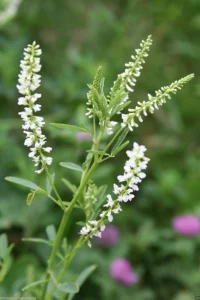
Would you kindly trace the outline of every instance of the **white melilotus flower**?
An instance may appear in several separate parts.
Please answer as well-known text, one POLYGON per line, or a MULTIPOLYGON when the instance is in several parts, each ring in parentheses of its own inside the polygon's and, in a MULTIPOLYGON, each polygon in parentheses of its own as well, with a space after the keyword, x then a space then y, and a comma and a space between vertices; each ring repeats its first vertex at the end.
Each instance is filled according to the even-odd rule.
POLYGON ((115 127, 118 123, 115 121, 109 121, 107 125, 106 130, 108 135, 112 135, 113 133, 113 131, 114 125, 115 127))
POLYGON ((94 220, 90 221, 81 229, 80 234, 84 235, 87 241, 89 246, 91 246, 90 238, 94 236, 101 237, 101 233, 105 228, 104 222, 107 218, 109 222, 113 222, 113 215, 119 213, 122 209, 120 203, 130 201, 135 197, 134 191, 139 191, 138 184, 142 182, 142 179, 146 177, 146 175, 144 172, 150 159, 145 157, 146 147, 142 145, 141 146, 134 142, 133 145, 133 149, 126 152, 129 159, 126 162, 124 168, 124 174, 117 177, 119 184, 114 184, 114 188, 113 193, 116 195, 114 200, 110 194, 107 195, 107 201, 105 205, 104 204, 105 209, 99 215, 100 219, 98 221, 94 220))
POLYGON ((145 62, 145 59, 148 55, 149 50, 151 45, 152 45, 152 38, 150 34, 145 41, 143 40, 141 41, 140 46, 141 48, 135 50, 136 54, 131 56, 132 59, 133 60, 125 64, 126 69, 125 70, 122 74, 119 75, 117 75, 122 77, 122 84, 128 92, 132 92, 134 91, 133 87, 135 86, 137 79, 140 75, 141 73, 141 69, 144 67, 142 66, 145 62))
POLYGON ((26 136, 24 144, 25 146, 30 147, 30 151, 29 155, 33 160, 36 166, 41 168, 35 172, 40 174, 44 169, 46 165, 50 165, 52 162, 52 158, 48 157, 44 154, 45 152, 49 153, 53 149, 50 147, 45 147, 46 141, 46 136, 42 132, 42 128, 45 123, 43 117, 37 116, 34 113, 41 110, 41 105, 35 102, 40 98, 41 98, 41 94, 33 92, 40 86, 41 79, 41 75, 36 74, 41 70, 40 58, 39 57, 42 52, 39 46, 34 41, 33 44, 27 46, 24 51, 24 60, 22 60, 20 64, 21 70, 19 77, 17 88, 20 94, 24 95, 18 99, 18 104, 24 106, 24 111, 18 113, 24 122, 22 126, 24 132, 26 136))
POLYGON ((110 96, 112 102, 112 99, 115 95, 118 89, 123 89, 125 93, 126 91, 125 97, 123 97, 120 104, 122 104, 128 101, 129 97, 129 92, 133 92, 134 91, 133 86, 137 85, 136 84, 137 79, 140 75, 141 74, 141 70, 143 67, 144 62, 145 64, 145 59, 148 55, 149 50, 152 43, 152 38, 150 34, 145 41, 143 40, 141 41, 140 46, 141 48, 135 50, 136 54, 131 56, 132 61, 129 62, 125 64, 125 68, 124 72, 118 75, 118 79, 114 82, 112 89, 111 87, 110 96), (120 83, 120 85, 117 84, 120 83))
POLYGON ((166 99, 170 99, 171 98, 170 94, 176 94, 177 91, 182 88, 184 84, 185 84, 189 81, 194 77, 194 73, 189 75, 179 80, 174 82, 169 86, 162 87, 161 89, 155 92, 155 96, 148 94, 148 101, 138 102, 137 103, 136 107, 133 109, 128 109, 129 113, 127 114, 122 114, 122 119, 123 121, 121 125, 124 127, 128 126, 129 130, 131 130, 132 131, 134 127, 138 127, 137 118, 139 122, 143 122, 142 115, 147 116, 147 112, 153 113, 155 109, 159 109, 159 107, 163 105, 166 101, 166 99))

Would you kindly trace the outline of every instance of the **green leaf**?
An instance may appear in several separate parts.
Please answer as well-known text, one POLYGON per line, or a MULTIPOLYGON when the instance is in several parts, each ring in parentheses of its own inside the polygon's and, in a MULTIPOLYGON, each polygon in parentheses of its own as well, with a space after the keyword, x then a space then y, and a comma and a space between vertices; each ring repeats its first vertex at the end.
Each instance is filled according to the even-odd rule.
POLYGON ((23 292, 31 288, 44 283, 47 282, 49 282, 49 280, 39 280, 41 281, 36 281, 28 285, 23 288, 22 287, 22 292, 23 292))
POLYGON ((30 206, 35 195, 35 193, 36 191, 29 193, 26 200, 27 205, 29 205, 30 206))
MULTIPOLYGON (((52 190, 52 187, 50 182, 48 178, 46 180, 46 185, 47 193, 50 194, 52 190)), ((56 173, 51 173, 53 174, 50 174, 51 179, 54 184, 55 174, 56 173)))
POLYGON ((9 254, 10 251, 9 248, 12 249, 10 248, 14 246, 12 244, 8 249, 7 247, 7 252, 4 260, 2 264, 1 262, 0 275, 0 282, 3 282, 4 279, 11 267, 13 260, 11 256, 9 254))
POLYGON ((35 193, 36 194, 40 194, 48 196, 49 195, 48 192, 43 189, 40 188, 36 190, 35 193))
POLYGON ((4 259, 7 253, 8 242, 6 234, 1 234, 0 237, 0 256, 3 260, 4 259))
POLYGON ((63 183, 74 193, 77 191, 77 187, 74 185, 70 183, 70 181, 65 178, 62 178, 63 183))
POLYGON ((89 134, 90 134, 87 129, 86 129, 83 127, 81 127, 73 125, 66 124, 56 123, 50 123, 51 126, 52 124, 52 126, 60 129, 64 129, 74 132, 85 132, 89 134))
POLYGON ((98 192, 98 201, 96 202, 95 209, 97 215, 99 213, 98 210, 102 205, 105 201, 106 197, 105 194, 106 196, 106 191, 108 186, 106 185, 102 185, 104 186, 99 187, 98 192))
POLYGON ((103 94, 104 86, 105 78, 103 77, 102 76, 100 83, 100 89, 103 94))
POLYGON ((81 167, 79 165, 69 162, 60 162, 60 165, 63 167, 67 168, 81 172, 83 172, 81 167))
POLYGON ((121 134, 113 147, 111 151, 112 154, 115 150, 117 148, 121 145, 127 135, 129 131, 129 128, 125 128, 121 134))
POLYGON ((85 152, 96 154, 102 155, 103 154, 106 156, 110 156, 110 154, 106 153, 103 152, 105 151, 92 150, 88 150, 85 152))
POLYGON ((54 241, 56 238, 56 231, 54 225, 50 225, 46 227, 46 232, 49 239, 49 240, 54 241))
MULTIPOLYGON (((93 266, 88 267, 83 271, 81 273, 78 277, 75 282, 77 285, 79 289, 80 289, 80 288, 82 285, 90 275, 96 268, 96 265, 91 265, 93 266)), ((72 300, 75 295, 75 292, 74 292, 69 296, 68 300, 72 300)))
POLYGON ((50 242, 47 240, 39 238, 22 238, 22 241, 26 242, 41 243, 50 245, 50 242))
POLYGON ((113 155, 115 155, 124 149, 129 143, 129 141, 124 142, 121 146, 120 146, 116 148, 115 148, 113 152, 110 153, 113 155))
POLYGON ((77 225, 82 227, 85 226, 85 222, 79 221, 75 223, 77 224, 77 225))
POLYGON ((114 109, 113 110, 111 114, 110 113, 110 117, 111 117, 117 113, 118 113, 126 107, 132 102, 130 101, 128 101, 118 106, 114 109))
POLYGON ((79 292, 79 288, 77 284, 75 283, 65 283, 63 284, 58 284, 57 288, 61 291, 63 292, 70 293, 75 293, 79 292))
POLYGON ((27 187, 34 190, 40 189, 41 188, 34 183, 25 179, 20 178, 16 177, 12 177, 8 176, 10 177, 6 177, 5 180, 27 187))

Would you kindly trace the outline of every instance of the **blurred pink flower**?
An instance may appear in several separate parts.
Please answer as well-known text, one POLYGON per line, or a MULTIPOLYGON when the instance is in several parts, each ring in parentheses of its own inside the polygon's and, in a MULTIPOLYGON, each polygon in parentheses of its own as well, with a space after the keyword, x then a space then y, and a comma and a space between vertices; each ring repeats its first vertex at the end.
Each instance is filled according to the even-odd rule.
POLYGON ((125 285, 131 285, 135 284, 139 281, 139 277, 138 276, 133 270, 130 264, 126 259, 122 258, 118 258, 111 263, 110 268, 110 274, 112 278, 121 283, 125 285))
POLYGON ((104 228, 106 229, 101 233, 101 238, 99 238, 97 239, 98 243, 105 246, 110 247, 116 244, 119 238, 119 232, 116 226, 112 225, 108 225, 104 228))
POLYGON ((200 231, 200 220, 197 216, 193 215, 182 215, 174 218, 172 224, 175 231, 185 236, 193 236, 197 235, 200 231))
POLYGON ((77 132, 76 137, 77 141, 91 141, 91 138, 89 134, 85 132, 77 132))

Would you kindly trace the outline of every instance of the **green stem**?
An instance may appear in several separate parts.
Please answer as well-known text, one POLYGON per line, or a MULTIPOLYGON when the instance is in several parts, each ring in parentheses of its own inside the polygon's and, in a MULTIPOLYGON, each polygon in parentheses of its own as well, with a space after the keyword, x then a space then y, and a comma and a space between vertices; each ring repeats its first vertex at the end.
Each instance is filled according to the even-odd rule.
POLYGON ((62 209, 65 211, 65 206, 64 206, 61 198, 53 182, 50 174, 46 165, 44 168, 49 181, 55 194, 58 199, 58 201, 62 209))
POLYGON ((104 152, 101 156, 100 159, 101 161, 103 156, 113 143, 118 136, 123 130, 125 128, 121 127, 116 133, 106 147, 105 147, 103 151, 104 152))
MULTIPOLYGON (((86 168, 83 173, 80 184, 79 188, 73 198, 68 207, 65 211, 59 227, 54 246, 53 247, 50 257, 48 261, 48 267, 46 277, 47 281, 50 277, 49 273, 51 270, 53 266, 54 262, 63 234, 68 222, 69 217, 74 206, 76 202, 79 198, 84 190, 93 172, 96 168, 98 166, 99 162, 95 159, 90 169, 89 168, 90 163, 92 159, 93 155, 92 155, 87 163, 86 168)), ((44 168, 46 172, 53 189, 56 195, 63 205, 62 201, 53 183, 50 175, 48 171, 47 167, 44 168)), ((104 132, 104 127, 100 132, 95 142, 96 142, 95 147, 93 144, 92 149, 98 147, 104 132)), ((41 300, 44 300, 46 295, 48 283, 45 283, 42 293, 41 300)), ((69 264, 72 261, 70 260, 69 264)))
MULTIPOLYGON (((66 272, 72 260, 76 254, 77 250, 81 247, 82 247, 84 243, 85 243, 84 238, 85 237, 81 236, 75 246, 73 250, 69 256, 66 260, 62 269, 60 272, 60 273, 57 279, 57 284, 59 284, 66 272)), ((49 300, 52 298, 54 291, 55 293, 56 287, 55 285, 51 290, 47 298, 49 300)))
MULTIPOLYGON (((65 211, 59 227, 54 246, 53 247, 50 257, 48 261, 48 267, 47 272, 46 279, 49 279, 50 275, 49 276, 49 271, 51 271, 53 266, 54 262, 63 234, 68 222, 69 217, 74 206, 77 200, 78 200, 82 193, 85 187, 93 172, 96 168, 98 164, 97 162, 94 162, 88 172, 83 179, 80 186, 66 211, 65 211)), ((44 300, 46 294, 48 283, 45 283, 42 294, 41 300, 44 300)))

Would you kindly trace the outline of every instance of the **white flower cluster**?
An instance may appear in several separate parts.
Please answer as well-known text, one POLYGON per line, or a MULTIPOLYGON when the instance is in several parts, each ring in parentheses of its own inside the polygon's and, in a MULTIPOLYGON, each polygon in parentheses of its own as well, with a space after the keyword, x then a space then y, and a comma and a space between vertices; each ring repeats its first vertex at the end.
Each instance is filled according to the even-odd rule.
POLYGON ((137 122, 136 123, 136 118, 140 121, 138 122, 143 122, 142 115, 147 116, 147 112, 153 113, 155 109, 159 109, 159 106, 161 106, 165 103, 167 98, 169 99, 171 98, 170 94, 176 94, 177 91, 182 88, 182 86, 194 77, 194 74, 191 74, 187 76, 177 81, 176 81, 169 86, 162 87, 161 89, 155 92, 157 94, 153 97, 152 95, 148 94, 148 101, 138 102, 137 101, 137 106, 133 109, 128 109, 129 113, 127 114, 122 114, 122 117, 123 121, 121 125, 122 125, 122 127, 128 126, 129 130, 131 130, 132 131, 134 127, 138 127, 139 126, 137 122))
POLYGON ((45 125, 44 118, 39 116, 35 116, 34 113, 41 110, 41 105, 36 103, 41 96, 41 94, 33 93, 40 85, 41 80, 40 79, 41 76, 37 74, 41 69, 40 58, 37 56, 40 56, 42 52, 38 44, 37 46, 35 41, 33 44, 28 46, 24 51, 24 60, 21 61, 20 66, 22 70, 19 75, 18 85, 17 86, 19 93, 24 96, 18 99, 18 104, 24 106, 24 111, 18 113, 24 122, 22 127, 26 135, 26 139, 24 143, 25 146, 30 147, 30 151, 29 155, 33 160, 36 167, 40 166, 40 170, 36 170, 36 173, 41 173, 44 169, 45 165, 50 165, 52 162, 52 158, 44 155, 44 152, 49 152, 53 149, 50 147, 43 147, 46 143, 46 138, 42 131, 42 127, 45 125))
POLYGON ((90 221, 81 229, 80 234, 84 235, 87 241, 94 236, 101 237, 101 233, 104 229, 104 220, 107 218, 109 222, 113 222, 113 215, 119 213, 122 209, 120 203, 130 201, 135 197, 133 193, 139 190, 138 185, 146 175, 144 172, 150 159, 144 156, 146 150, 145 146, 141 146, 136 143, 133 144, 133 149, 126 152, 129 158, 126 162, 124 168, 124 174, 118 176, 118 180, 121 185, 114 184, 114 194, 118 196, 114 201, 111 196, 112 195, 107 195, 107 203, 103 206, 107 208, 101 212, 99 221, 94 220, 90 221))
POLYGON ((133 61, 129 62, 125 64, 126 69, 125 70, 122 74, 119 75, 117 75, 122 77, 122 83, 128 92, 132 92, 134 91, 133 86, 135 86, 137 79, 137 77, 139 77, 141 73, 141 71, 140 70, 144 67, 142 66, 145 62, 145 57, 149 56, 148 55, 149 50, 152 43, 152 39, 150 34, 145 42, 143 39, 142 42, 140 44, 141 49, 137 49, 135 50, 136 54, 135 57, 133 54, 131 57, 133 61))
POLYGON ((84 235, 87 240, 89 248, 90 246, 91 248, 91 243, 89 239, 95 236, 101 238, 101 232, 105 230, 105 226, 102 222, 102 225, 100 225, 101 223, 100 221, 92 220, 91 221, 87 221, 89 222, 81 229, 80 234, 84 235))
POLYGON ((3 5, 5 1, 5 9, 3 9, 0 13, 0 26, 4 25, 7 22, 13 17, 16 15, 18 8, 22 0, 5 0, 1 2, 3 2, 3 5))
POLYGON ((109 121, 107 125, 106 130, 108 135, 112 135, 113 133, 113 128, 119 123, 115 121, 109 121))

